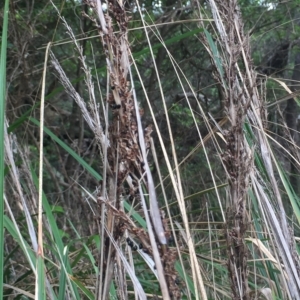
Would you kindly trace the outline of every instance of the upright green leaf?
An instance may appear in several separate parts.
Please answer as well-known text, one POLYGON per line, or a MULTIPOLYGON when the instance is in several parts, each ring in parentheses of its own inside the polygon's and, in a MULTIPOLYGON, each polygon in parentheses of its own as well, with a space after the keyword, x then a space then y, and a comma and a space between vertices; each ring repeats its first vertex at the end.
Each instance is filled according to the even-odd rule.
POLYGON ((37 291, 35 300, 44 300, 46 299, 45 286, 45 272, 44 259, 42 253, 40 253, 37 257, 37 270, 36 283, 37 291))
POLYGON ((1 48, 0 61, 0 114, 0 142, 1 140, 0 149, 0 210, 0 270, 0 299, 3 299, 3 272, 4 250, 3 246, 4 244, 4 224, 3 220, 4 212, 4 197, 3 199, 4 191, 4 140, 5 118, 5 106, 6 84, 6 63, 7 41, 8 18, 9 0, 5 0, 4 13, 2 32, 1 48))
MULTIPOLYGON (((66 259, 64 252, 64 244, 61 236, 55 219, 52 212, 51 207, 44 192, 43 193, 43 208, 51 229, 51 233, 52 233, 54 239, 53 240, 55 244, 57 251, 58 259, 61 265, 61 272, 65 272, 71 275, 72 275, 72 270, 68 259, 66 259)), ((74 300, 75 299, 80 299, 79 294, 79 293, 76 286, 71 279, 70 281, 69 279, 69 287, 71 291, 74 300)), ((38 187, 38 179, 36 174, 32 168, 32 176, 35 186, 38 187)))

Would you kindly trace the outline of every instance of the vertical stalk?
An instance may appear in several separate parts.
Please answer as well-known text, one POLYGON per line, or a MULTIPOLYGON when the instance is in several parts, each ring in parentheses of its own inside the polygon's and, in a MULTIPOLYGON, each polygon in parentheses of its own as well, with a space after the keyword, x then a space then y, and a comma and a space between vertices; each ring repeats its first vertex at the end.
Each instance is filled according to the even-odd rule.
POLYGON ((243 128, 247 118, 247 113, 250 107, 255 87, 254 88, 255 76, 251 64, 249 45, 247 38, 244 36, 243 31, 240 11, 236 0, 229 0, 225 1, 217 0, 210 0, 210 6, 215 23, 219 38, 219 47, 223 48, 222 55, 219 54, 218 49, 209 33, 205 31, 207 44, 211 47, 212 58, 216 68, 223 92, 225 111, 228 117, 230 125, 223 133, 226 140, 226 148, 222 155, 222 159, 226 170, 229 184, 229 196, 230 206, 228 210, 226 225, 226 239, 227 245, 229 278, 234 300, 249 300, 249 293, 247 273, 247 256, 248 250, 244 240, 247 227, 247 193, 249 178, 252 169, 253 159, 249 146, 244 136, 243 128))
POLYGON ((0 246, 0 299, 3 299, 3 285, 4 277, 3 279, 4 257, 4 221, 3 223, 4 215, 4 149, 5 115, 5 109, 6 87, 6 65, 7 43, 8 15, 9 7, 9 0, 5 0, 4 14, 1 45, 0 62, 0 110, 0 143, 1 141, 0 150, 0 246))

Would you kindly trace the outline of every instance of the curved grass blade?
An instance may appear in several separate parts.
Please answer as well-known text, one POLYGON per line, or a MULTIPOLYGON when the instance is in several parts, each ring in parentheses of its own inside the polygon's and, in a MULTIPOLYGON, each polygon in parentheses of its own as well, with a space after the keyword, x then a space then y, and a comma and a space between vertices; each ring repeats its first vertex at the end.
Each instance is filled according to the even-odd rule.
MULTIPOLYGON (((87 299, 92 300, 96 299, 95 298, 92 292, 87 289, 81 282, 82 281, 80 281, 74 277, 71 276, 70 278, 73 283, 82 291, 87 298, 87 299)), ((75 298, 78 299, 83 299, 81 298, 75 298)))
MULTIPOLYGON (((46 127, 44 125, 44 132, 47 134, 57 143, 66 151, 83 167, 97 180, 100 181, 102 178, 102 176, 97 172, 86 162, 73 150, 60 139, 52 132, 46 127)), ((40 126, 40 122, 37 120, 31 117, 28 119, 33 123, 38 126, 40 126)))
POLYGON ((145 230, 147 227, 145 220, 141 217, 141 215, 140 214, 136 212, 130 204, 126 201, 123 202, 124 205, 124 209, 125 207, 126 211, 130 212, 131 215, 133 219, 137 221, 139 225, 141 225, 145 230))

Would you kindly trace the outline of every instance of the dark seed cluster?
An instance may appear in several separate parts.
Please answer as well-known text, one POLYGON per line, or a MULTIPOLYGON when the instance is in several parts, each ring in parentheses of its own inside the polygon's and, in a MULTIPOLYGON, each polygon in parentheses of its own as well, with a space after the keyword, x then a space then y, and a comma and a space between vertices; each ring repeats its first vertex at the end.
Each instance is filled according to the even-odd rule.
POLYGON ((139 249, 144 251, 145 253, 146 251, 146 249, 143 249, 143 246, 141 242, 138 246, 135 244, 134 243, 129 237, 127 238, 126 239, 127 244, 131 247, 131 249, 135 251, 139 249))
POLYGON ((118 109, 122 108, 121 107, 121 105, 119 104, 114 104, 116 103, 110 105, 113 110, 118 109))
POLYGON ((137 245, 135 245, 133 241, 129 238, 126 239, 128 245, 130 246, 133 251, 136 251, 138 249, 137 245))

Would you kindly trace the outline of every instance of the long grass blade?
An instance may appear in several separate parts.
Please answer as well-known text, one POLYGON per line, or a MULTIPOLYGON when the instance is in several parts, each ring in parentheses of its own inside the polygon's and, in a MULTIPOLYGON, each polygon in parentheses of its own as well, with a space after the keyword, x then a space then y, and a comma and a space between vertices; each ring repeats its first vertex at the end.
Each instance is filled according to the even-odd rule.
MULTIPOLYGON (((53 237, 53 242, 55 245, 57 252, 54 252, 61 266, 61 272, 65 272, 69 284, 69 288, 72 294, 74 299, 80 299, 79 293, 77 287, 71 279, 72 275, 72 271, 69 260, 65 260, 64 249, 64 244, 57 224, 55 219, 50 205, 46 196, 44 192, 42 194, 43 209, 49 223, 49 227, 51 230, 51 234, 53 237)), ((38 187, 38 179, 36 174, 32 168, 31 171, 32 177, 36 187, 38 187)))
POLYGON ((0 116, 0 170, 0 299, 4 298, 3 297, 3 286, 4 280, 3 276, 4 260, 4 214, 4 197, 3 199, 4 191, 4 136, 5 118, 6 80, 6 65, 7 43, 8 19, 9 4, 9 0, 5 1, 4 11, 2 33, 0 61, 0 116))
MULTIPOLYGON (((44 132, 47 134, 57 143, 68 153, 84 168, 97 180, 100 181, 102 178, 102 176, 97 172, 89 165, 73 150, 66 144, 60 139, 50 130, 45 126, 44 127, 44 132)), ((40 122, 37 120, 31 117, 28 119, 33 123, 38 126, 40 126, 40 122)))

